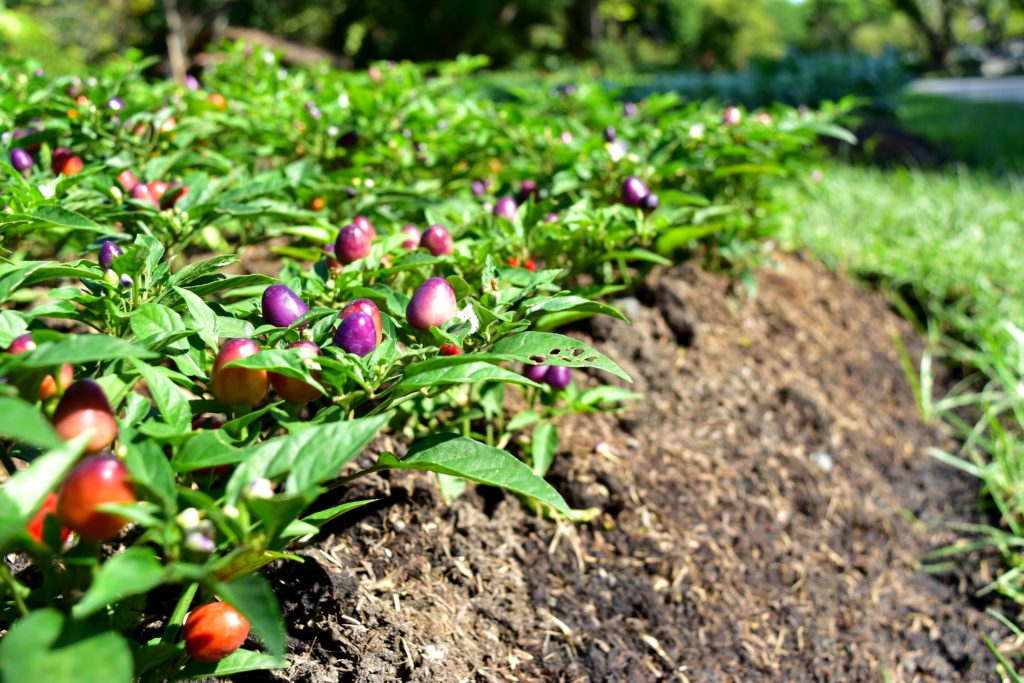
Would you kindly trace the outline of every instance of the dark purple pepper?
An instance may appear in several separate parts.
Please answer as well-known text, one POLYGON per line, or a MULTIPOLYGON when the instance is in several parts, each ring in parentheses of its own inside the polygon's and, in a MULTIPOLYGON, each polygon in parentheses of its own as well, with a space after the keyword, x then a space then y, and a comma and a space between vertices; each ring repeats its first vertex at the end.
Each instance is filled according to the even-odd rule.
POLYGON ((360 138, 358 133, 354 131, 349 131, 341 136, 336 143, 338 147, 349 149, 355 146, 359 143, 360 138))
POLYGON ((454 241, 447 228, 438 224, 434 224, 424 231, 420 240, 420 246, 426 249, 434 256, 441 256, 451 254, 454 249, 454 241))
POLYGON ((432 326, 441 327, 458 313, 456 297, 453 289, 446 279, 438 277, 434 277, 427 280, 416 290, 407 307, 406 315, 408 324, 416 329, 427 330, 432 326))
POLYGON ((659 205, 659 199, 657 195, 653 193, 649 193, 640 201, 640 207, 645 211, 654 211, 659 205))
POLYGON ((347 352, 363 357, 373 351, 377 345, 376 330, 373 320, 370 315, 362 312, 354 312, 344 319, 335 334, 333 343, 347 352))
POLYGON ((544 378, 550 367, 545 365, 524 365, 522 373, 525 377, 535 382, 540 382, 544 380, 544 378))
POLYGON ((544 377, 544 381, 553 388, 557 390, 566 388, 571 382, 571 372, 568 367, 558 366, 551 366, 548 370, 544 377))
POLYGON ((511 220, 515 219, 518 208, 514 199, 508 196, 499 198, 493 210, 493 215, 511 220))
POLYGON ((638 178, 634 176, 630 176, 624 182, 621 195, 622 202, 627 206, 636 207, 640 206, 641 202, 650 192, 646 185, 638 178))
POLYGON ((11 164, 17 171, 22 172, 27 171, 33 167, 34 161, 29 153, 19 148, 15 148, 11 150, 10 156, 11 164))
POLYGON ((283 284, 274 284, 266 288, 262 297, 262 314, 266 323, 279 327, 288 327, 301 317, 308 312, 308 307, 290 288, 283 284))
POLYGON ((607 126, 604 130, 603 134, 606 142, 610 143, 615 141, 617 137, 616 130, 611 126, 607 126))
POLYGON ((119 282, 122 288, 129 289, 133 287, 134 283, 132 278, 128 274, 124 274, 120 276, 119 282))
POLYGON ((484 181, 478 179, 471 181, 471 190, 475 196, 479 197, 485 194, 486 190, 486 185, 484 181))
POLYGON ((99 263, 103 269, 111 269, 114 259, 123 253, 119 246, 111 241, 105 241, 101 246, 99 252, 99 263))
POLYGON ((372 247, 372 233, 361 225, 349 224, 342 228, 336 241, 335 246, 336 257, 344 264, 348 264, 359 259, 364 258, 370 254, 372 247))
POLYGON ((538 186, 536 182, 532 180, 526 180, 522 182, 518 195, 518 200, 520 203, 524 203, 529 200, 530 197, 536 195, 538 191, 538 186))

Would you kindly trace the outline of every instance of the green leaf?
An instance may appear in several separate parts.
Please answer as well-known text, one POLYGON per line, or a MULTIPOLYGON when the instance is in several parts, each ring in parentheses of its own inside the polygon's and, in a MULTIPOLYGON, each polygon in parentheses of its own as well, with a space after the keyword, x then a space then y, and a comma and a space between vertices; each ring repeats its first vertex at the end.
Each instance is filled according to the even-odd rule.
POLYGON ((166 306, 154 303, 145 303, 138 307, 133 313, 129 320, 130 327, 133 333, 144 346, 151 348, 157 348, 167 346, 176 350, 187 351, 188 345, 182 337, 187 336, 190 332, 185 326, 179 314, 166 306))
POLYGON ((99 334, 78 334, 68 336, 57 342, 40 344, 35 350, 16 356, 13 362, 15 366, 31 368, 42 368, 53 367, 68 363, 76 366, 91 362, 112 360, 124 358, 151 358, 156 355, 138 345, 112 336, 99 334))
POLYGON ((131 363, 144 379, 165 423, 180 431, 190 430, 192 415, 188 401, 181 389, 159 368, 133 358, 131 363))
POLYGON ((283 496, 274 496, 266 499, 256 498, 247 501, 247 505, 254 519, 263 523, 263 531, 269 539, 273 540, 277 538, 279 532, 298 517, 315 499, 319 491, 315 489, 298 494, 283 496))
POLYGON ((278 281, 273 278, 260 274, 237 275, 213 274, 200 277, 189 283, 186 287, 200 297, 227 290, 256 285, 269 285, 278 281))
POLYGON ((661 255, 646 249, 638 248, 624 250, 615 250, 607 253, 606 259, 623 259, 627 261, 637 261, 653 263, 658 265, 669 266, 673 265, 673 261, 661 255))
POLYGON ((225 433, 221 430, 202 430, 191 437, 179 448, 171 462, 173 469, 178 472, 186 472, 211 467, 236 464, 244 458, 246 451, 235 448, 227 439, 225 433))
POLYGON ((133 676, 132 652, 126 639, 99 620, 87 622, 71 621, 55 609, 47 608, 32 612, 15 623, 0 644, 0 667, 3 683, 131 683, 133 676))
POLYGON ((464 494, 467 487, 467 480, 460 477, 456 477, 441 473, 436 474, 443 501, 450 506, 456 500, 464 494))
POLYGON ((542 477, 546 475, 553 461, 558 444, 558 435, 556 426, 549 422, 545 422, 535 427, 531 441, 531 456, 533 471, 537 476, 542 477))
POLYGON ((176 489, 174 471, 160 445, 143 435, 135 433, 131 427, 124 427, 120 436, 127 450, 126 463, 133 479, 159 497, 165 509, 172 515, 176 512, 176 489))
POLYGON ((181 287, 175 287, 174 291, 182 298, 186 306, 190 326, 197 329, 199 335, 210 348, 217 348, 220 335, 220 328, 218 316, 201 298, 192 292, 181 287))
POLYGON ((403 459, 399 460, 390 454, 383 454, 378 461, 379 465, 387 468, 430 471, 466 479, 487 485, 503 487, 516 493, 533 498, 566 515, 570 514, 570 509, 559 493, 545 481, 533 473, 529 467, 504 450, 491 447, 469 438, 450 434, 437 434, 416 442, 403 459))
POLYGON ((244 461, 235 470, 226 488, 227 499, 236 501, 246 486, 258 478, 279 479, 287 474, 286 493, 300 493, 339 475, 343 467, 362 452, 381 428, 389 421, 391 414, 376 416, 314 426, 297 433, 268 440, 248 450, 244 456, 244 461))
POLYGON ((624 388, 611 385, 604 385, 586 390, 580 394, 576 401, 589 406, 597 406, 628 401, 640 400, 644 400, 644 394, 638 392, 634 392, 624 388))
POLYGON ((0 278, 0 303, 5 302, 15 290, 52 279, 63 278, 98 279, 100 276, 95 266, 79 267, 79 264, 87 264, 83 261, 71 262, 66 264, 48 261, 21 262, 17 267, 5 273, 0 278))
POLYGON ((517 431, 540 421, 541 417, 540 414, 532 410, 525 410, 515 415, 506 425, 506 431, 511 433, 517 431))
POLYGON ((111 228, 102 226, 76 212, 56 205, 36 207, 28 216, 37 222, 54 226, 109 235, 113 232, 111 228))
POLYGON ((304 359, 299 353, 299 349, 268 349, 261 352, 232 362, 224 366, 224 368, 236 367, 265 370, 304 381, 308 384, 322 393, 327 393, 322 385, 313 378, 307 362, 311 364, 317 364, 317 359, 304 359))
POLYGON ((34 460, 31 466, 15 473, 0 489, 0 550, 5 550, 11 541, 24 533, 26 523, 42 505, 47 495, 55 490, 75 464, 83 452, 91 436, 90 432, 53 449, 34 460))
POLYGON ((614 307, 587 299, 583 297, 572 295, 565 295, 561 296, 545 297, 532 299, 523 303, 526 308, 525 315, 529 317, 541 313, 572 311, 580 311, 595 314, 603 314, 627 322, 627 318, 614 307))
POLYGON ((280 657, 285 653, 285 625, 279 604, 267 579, 261 576, 253 574, 238 579, 229 583, 219 583, 214 587, 218 595, 241 613, 250 622, 253 632, 265 643, 271 654, 280 657))
POLYGON ((367 499, 363 500, 352 501, 319 511, 306 516, 301 520, 317 527, 321 527, 325 524, 348 512, 378 501, 380 499, 367 499))
POLYGON ((664 253, 669 253, 684 246, 691 241, 715 233, 723 228, 723 224, 718 222, 701 225, 693 225, 678 227, 667 230, 658 237, 656 244, 658 250, 664 253))
POLYGON ((107 606, 118 602, 130 596, 148 593, 162 583, 165 573, 165 568, 151 549, 141 546, 134 546, 106 561, 95 576, 89 588, 72 610, 72 615, 76 618, 84 618, 107 606))
POLYGON ((227 657, 217 662, 202 662, 195 660, 191 661, 174 677, 175 681, 217 677, 218 678, 249 671, 287 668, 289 664, 288 660, 284 658, 244 649, 239 649, 227 657))
POLYGON ((631 378, 614 362, 582 341, 555 333, 526 331, 500 340, 491 347, 493 353, 506 355, 527 362, 533 359, 540 363, 570 367, 592 367, 606 371, 632 383, 631 378))
POLYGON ((17 337, 25 333, 28 329, 28 324, 25 313, 11 310, 0 311, 0 348, 7 348, 13 341, 17 337))
POLYGON ((182 268, 173 275, 170 280, 171 285, 177 287, 191 283, 198 278, 221 270, 237 262, 239 258, 233 254, 217 256, 190 264, 182 268))
POLYGON ((0 397, 0 413, 3 417, 0 421, 0 436, 8 438, 18 442, 30 444, 42 448, 56 448, 63 443, 40 411, 30 404, 20 399, 11 397, 0 397))
POLYGON ((532 386, 540 386, 521 374, 486 362, 457 362, 439 367, 434 358, 420 363, 413 363, 406 367, 404 373, 392 390, 394 396, 401 396, 428 387, 439 387, 449 385, 474 383, 486 381, 495 381, 532 386))

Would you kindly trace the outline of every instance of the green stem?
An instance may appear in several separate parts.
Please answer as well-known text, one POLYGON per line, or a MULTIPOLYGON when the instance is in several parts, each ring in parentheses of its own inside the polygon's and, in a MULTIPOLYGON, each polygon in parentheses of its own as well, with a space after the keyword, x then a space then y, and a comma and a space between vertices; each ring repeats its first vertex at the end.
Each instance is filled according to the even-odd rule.
POLYGON ((185 589, 179 598, 174 610, 169 618, 161 637, 161 642, 166 643, 170 643, 175 640, 181 628, 184 617, 187 612, 192 602, 199 587, 199 583, 191 583, 185 589))
POLYGON ((29 611, 23 599, 19 590, 20 585, 14 578, 5 562, 0 562, 0 579, 9 589, 13 598, 17 609, 22 617, 27 616, 29 611))
POLYGON ((377 464, 348 476, 340 477, 327 485, 328 490, 333 490, 344 486, 361 477, 366 476, 389 468, 383 465, 377 464))

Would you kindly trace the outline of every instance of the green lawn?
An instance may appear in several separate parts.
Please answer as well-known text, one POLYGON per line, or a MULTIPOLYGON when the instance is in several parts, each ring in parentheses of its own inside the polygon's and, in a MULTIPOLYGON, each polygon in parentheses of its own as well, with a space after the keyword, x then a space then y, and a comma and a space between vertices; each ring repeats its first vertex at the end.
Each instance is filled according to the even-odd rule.
POLYGON ((1024 173, 1024 107, 1017 104, 1004 103, 959 101, 931 95, 907 94, 901 98, 898 108, 898 117, 905 128, 934 142, 952 161, 960 161, 998 173, 1024 173))
MULTIPOLYGON (((821 182, 791 189, 792 215, 782 237, 789 248, 805 248, 821 256, 830 266, 859 276, 892 292, 910 317, 916 318, 931 341, 924 363, 907 369, 926 418, 944 419, 964 445, 957 453, 934 452, 935 456, 981 479, 984 505, 996 507, 1002 520, 998 526, 961 529, 961 542, 929 559, 938 563, 969 547, 988 547, 1004 556, 1004 569, 986 590, 996 590, 1024 603, 1024 439, 1024 174, 1024 107, 986 103, 963 103, 922 96, 907 96, 899 107, 906 126, 947 146, 962 163, 940 172, 889 171, 831 163, 823 166, 821 182), (951 358, 976 372, 944 397, 933 390, 931 362, 951 358)), ((1003 673, 1012 680, 1021 680, 1005 665, 1003 673)))

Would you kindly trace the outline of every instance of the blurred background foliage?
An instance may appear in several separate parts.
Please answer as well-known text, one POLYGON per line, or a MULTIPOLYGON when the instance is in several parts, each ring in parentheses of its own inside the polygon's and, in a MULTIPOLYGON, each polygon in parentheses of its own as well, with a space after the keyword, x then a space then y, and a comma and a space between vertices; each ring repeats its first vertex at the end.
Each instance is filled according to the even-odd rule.
POLYGON ((556 68, 584 60, 610 71, 731 71, 784 58, 790 51, 883 54, 884 49, 896 50, 908 62, 930 69, 971 71, 981 52, 1010 58, 1009 70, 1019 69, 1020 54, 1014 63, 1013 38, 1024 34, 1024 0, 432 0, 428 2, 396 2, 392 0, 39 0, 0 0, 0 48, 6 56, 36 58, 45 68, 66 71, 84 63, 102 62, 133 46, 148 54, 166 55, 168 27, 181 18, 186 52, 193 57, 233 30, 250 29, 302 46, 319 48, 343 66, 357 66, 381 59, 443 60, 464 53, 487 55, 495 66, 556 68))

